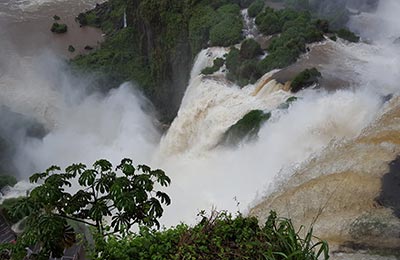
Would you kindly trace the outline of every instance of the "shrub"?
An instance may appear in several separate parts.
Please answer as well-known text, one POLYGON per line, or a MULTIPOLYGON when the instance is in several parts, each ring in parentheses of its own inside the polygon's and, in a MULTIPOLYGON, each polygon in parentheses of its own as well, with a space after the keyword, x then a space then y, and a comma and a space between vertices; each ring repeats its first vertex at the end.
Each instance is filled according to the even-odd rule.
POLYGON ((243 24, 242 19, 240 15, 240 9, 238 5, 231 4, 225 5, 221 7, 217 10, 218 15, 222 20, 213 26, 210 31, 210 39, 211 45, 216 46, 229 46, 239 42, 242 38, 242 32, 243 24))
POLYGON ((66 24, 60 24, 56 22, 52 24, 52 26, 50 30, 51 30, 51 32, 60 34, 63 33, 67 32, 67 28, 68 28, 66 24))
POLYGON ((258 78, 262 75, 259 73, 256 60, 246 60, 241 63, 241 64, 237 71, 237 73, 239 81, 239 86, 244 86, 250 83, 255 83, 258 78))
POLYGON ((260 72, 264 74, 274 69, 282 68, 286 67, 290 65, 296 61, 300 53, 298 49, 292 49, 285 46, 286 47, 282 47, 278 48, 272 52, 266 57, 258 63, 258 68, 260 72))
POLYGON ((209 6, 205 6, 201 5, 196 8, 193 12, 193 14, 189 21, 189 38, 191 47, 194 54, 197 54, 201 49, 206 47, 210 36, 210 30, 212 26, 218 23, 217 17, 218 18, 217 14, 215 10, 209 6))
POLYGON ((315 22, 316 27, 318 30, 323 32, 326 33, 330 32, 329 23, 329 21, 324 19, 317 19, 315 22))
POLYGON ((229 128, 224 134, 219 144, 227 145, 231 145, 235 146, 236 145, 243 141, 250 141, 257 137, 259 130, 263 123, 269 119, 271 115, 270 113, 265 113, 261 110, 253 110, 248 112, 245 116, 229 128))
POLYGON ((5 187, 8 186, 13 187, 17 182, 16 178, 14 176, 4 175, 0 175, 0 190, 5 187))
POLYGON ((256 17, 263 9, 265 5, 265 1, 263 0, 256 0, 249 6, 248 11, 248 15, 251 17, 256 17))
POLYGON ((302 89, 309 87, 317 83, 318 83, 318 78, 319 78, 323 75, 315 68, 311 68, 313 69, 307 69, 298 74, 294 79, 291 84, 291 91, 295 93, 302 89))
POLYGON ((121 260, 135 259, 139 260, 156 259, 172 259, 176 260, 191 259, 207 260, 212 259, 248 259, 257 260, 266 259, 275 260, 286 259, 307 260, 328 259, 329 248, 327 243, 318 239, 314 242, 311 228, 303 239, 288 218, 278 218, 275 212, 271 212, 264 227, 260 227, 256 218, 239 215, 235 217, 225 212, 220 213, 214 212, 209 218, 202 214, 202 219, 195 227, 190 227, 184 224, 162 231, 154 231, 147 229, 142 229, 138 235, 131 235, 120 240, 115 237, 106 241, 101 256, 96 259, 121 260))
POLYGON ((360 38, 360 37, 356 35, 352 32, 346 29, 341 29, 337 31, 337 36, 350 42, 359 42, 360 38))
POLYGON ((57 21, 61 19, 58 15, 54 15, 53 18, 53 19, 57 21))
POLYGON ((330 27, 326 21, 322 21, 317 22, 312 20, 309 12, 299 12, 291 9, 287 9, 276 11, 267 8, 264 12, 258 15, 256 21, 264 32, 271 33, 281 32, 280 36, 275 36, 268 47, 269 55, 259 62, 258 68, 261 73, 265 73, 275 69, 286 67, 290 65, 296 61, 300 54, 306 52, 306 44, 324 40, 323 31, 330 27), (273 19, 273 22, 268 22, 268 19, 273 19))
POLYGON ((252 59, 262 54, 263 54, 263 52, 258 42, 251 38, 250 39, 246 39, 246 40, 242 42, 240 50, 240 57, 243 59, 252 59))
POLYGON ((13 198, 5 199, 0 206, 0 209, 3 214, 3 215, 10 223, 14 224, 18 222, 24 218, 25 217, 24 214, 19 213, 13 214, 12 213, 12 208, 14 207, 23 201, 24 198, 23 197, 19 197, 17 198, 13 198))
POLYGON ((281 32, 282 28, 282 24, 281 24, 278 16, 274 11, 274 10, 270 8, 266 8, 263 12, 258 15, 257 16, 255 21, 257 26, 261 33, 268 35, 275 34, 281 32))
MULTIPOLYGON (((118 166, 114 167, 109 161, 102 159, 95 162, 91 168, 83 164, 72 164, 63 171, 57 166, 52 166, 44 172, 33 174, 29 179, 31 183, 38 184, 29 194, 18 202, 13 204, 10 210, 13 216, 26 216, 26 225, 24 230, 17 240, 16 249, 13 253, 20 254, 28 246, 35 246, 40 245, 38 252, 39 259, 59 258, 64 254, 64 250, 75 244, 77 231, 72 224, 71 219, 76 225, 84 224, 92 227, 95 233, 100 235, 103 239, 118 232, 124 233, 134 225, 160 228, 159 219, 163 214, 163 205, 170 205, 170 197, 159 189, 169 186, 171 179, 160 169, 152 170, 149 166, 143 165, 134 166, 132 159, 124 158, 118 166), (77 188, 69 194, 67 187, 71 187, 71 181, 76 181, 77 188), (104 220, 109 217, 109 221, 104 220)), ((100 244, 95 246, 101 248, 100 244)))
POLYGON ((232 47, 230 51, 226 57, 226 66, 228 70, 232 72, 236 72, 236 70, 240 65, 240 51, 236 48, 232 47))
POLYGON ((204 68, 201 72, 202 74, 207 75, 212 74, 219 70, 224 64, 225 60, 222 58, 217 58, 213 61, 213 65, 212 67, 208 67, 204 68))
POLYGON ((70 45, 68 47, 68 51, 71 52, 75 52, 75 50, 74 46, 70 45))

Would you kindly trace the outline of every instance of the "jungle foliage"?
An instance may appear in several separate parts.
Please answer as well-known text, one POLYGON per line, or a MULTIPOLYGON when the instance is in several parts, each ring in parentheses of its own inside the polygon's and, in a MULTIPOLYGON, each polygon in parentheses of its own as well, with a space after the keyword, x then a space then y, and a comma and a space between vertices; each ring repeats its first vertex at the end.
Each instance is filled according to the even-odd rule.
POLYGON ((122 239, 112 238, 103 243, 102 254, 96 259, 123 260, 171 259, 175 260, 192 259, 204 260, 215 259, 284 260, 307 260, 328 259, 329 248, 327 243, 313 237, 311 228, 303 238, 300 234, 303 229, 296 230, 289 219, 278 218, 275 212, 271 212, 264 226, 260 226, 256 218, 252 217, 245 217, 240 214, 235 217, 225 212, 213 212, 210 217, 200 213, 202 220, 193 227, 183 224, 161 231, 155 231, 144 227, 139 234, 132 234, 122 239))
POLYGON ((170 199, 168 195, 156 187, 169 186, 170 180, 161 169, 153 170, 145 165, 134 166, 132 160, 124 158, 115 169, 108 160, 97 160, 90 169, 85 164, 74 164, 68 167, 63 171, 57 166, 52 166, 44 172, 35 174, 30 177, 30 182, 40 184, 30 192, 28 197, 18 198, 18 203, 11 202, 12 206, 7 208, 8 214, 14 218, 25 218, 25 228, 22 234, 18 237, 17 242, 13 249, 13 259, 22 259, 25 254, 25 248, 32 246, 39 248, 38 255, 39 259, 47 259, 51 256, 57 258, 62 256, 65 249, 78 242, 77 233, 71 223, 80 223, 94 228, 96 234, 104 238, 121 231, 128 230, 134 225, 153 227, 159 227, 158 219, 163 215, 163 205, 170 205, 170 199), (78 183, 78 188, 72 193, 69 188, 76 179, 78 183), (109 217, 110 223, 104 220, 109 217))

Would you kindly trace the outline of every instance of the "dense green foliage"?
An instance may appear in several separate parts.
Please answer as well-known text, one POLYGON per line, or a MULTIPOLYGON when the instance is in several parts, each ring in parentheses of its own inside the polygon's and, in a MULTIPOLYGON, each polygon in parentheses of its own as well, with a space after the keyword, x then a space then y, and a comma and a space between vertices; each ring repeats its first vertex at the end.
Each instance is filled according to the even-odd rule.
POLYGON ((251 38, 250 38, 243 41, 240 48, 240 57, 243 59, 253 59, 257 57, 258 56, 263 54, 263 52, 258 42, 251 38))
POLYGON ((223 58, 216 58, 213 62, 213 66, 211 67, 207 67, 202 70, 201 73, 205 75, 209 75, 215 73, 217 71, 224 65, 225 61, 223 58))
POLYGON ((278 109, 288 109, 293 102, 297 101, 298 98, 294 96, 290 97, 283 103, 278 106, 278 109))
POLYGON ((308 11, 316 17, 322 18, 328 20, 332 27, 336 29, 340 28, 346 25, 349 19, 350 13, 346 6, 346 1, 319 0, 284 0, 287 7, 293 8, 297 10, 301 10, 308 11))
POLYGON ((119 165, 114 169, 111 163, 106 160, 100 160, 93 163, 93 168, 88 168, 82 164, 74 164, 66 168, 63 173, 58 166, 53 166, 42 173, 36 173, 29 178, 32 183, 43 182, 31 191, 28 197, 21 199, 8 210, 12 217, 26 216, 26 226, 24 232, 18 237, 14 252, 16 260, 23 253, 26 246, 41 245, 40 256, 48 259, 49 255, 56 257, 62 256, 64 249, 76 243, 76 233, 69 221, 81 223, 94 227, 99 235, 105 237, 120 231, 128 230, 134 225, 153 227, 159 227, 158 219, 162 216, 163 212, 162 204, 169 205, 171 200, 166 193, 155 189, 156 185, 165 186, 170 185, 170 180, 162 170, 151 170, 147 165, 141 165, 134 167, 131 159, 123 159, 119 165), (71 187, 71 181, 78 179, 79 190, 69 193, 66 188, 71 187), (112 219, 109 227, 103 219, 107 217, 112 219))
POLYGON ((13 214, 12 209, 17 206, 20 202, 22 202, 24 198, 23 197, 19 197, 17 198, 13 198, 5 199, 0 206, 0 208, 1 212, 8 222, 13 223, 13 224, 16 223, 21 220, 25 217, 24 214, 20 213, 13 214))
POLYGON ((66 24, 61 24, 56 22, 54 23, 53 23, 51 28, 51 32, 60 34, 62 33, 66 33, 68 28, 66 24))
POLYGON ((210 39, 211 45, 216 46, 229 46, 239 42, 242 38, 242 31, 243 25, 242 18, 240 14, 240 7, 236 4, 229 4, 220 7, 217 11, 218 17, 220 18, 218 22, 211 28, 210 33, 210 39))
POLYGON ((226 145, 237 145, 244 141, 250 141, 257 137, 259 131, 263 123, 267 121, 271 117, 271 113, 265 113, 261 110, 253 110, 248 112, 245 116, 229 128, 224 134, 220 142, 221 144, 226 145))
POLYGON ((5 187, 8 186, 9 186, 13 187, 17 182, 16 178, 14 176, 4 175, 0 175, 0 190, 5 187))
POLYGON ((112 34, 116 30, 121 28, 123 24, 123 14, 127 7, 127 4, 125 0, 111 0, 101 4, 97 4, 95 8, 85 13, 81 13, 75 18, 80 24, 82 26, 87 26, 87 25, 95 27, 102 29, 104 33, 108 34, 112 34))
POLYGON ((318 19, 314 20, 308 12, 304 11, 296 11, 292 9, 275 10, 268 7, 256 16, 256 24, 261 32, 268 35, 275 35, 267 48, 268 54, 264 59, 260 60, 255 58, 259 55, 263 53, 258 43, 251 39, 246 40, 242 43, 240 51, 233 47, 226 58, 226 63, 228 71, 228 79, 234 81, 241 86, 256 82, 262 75, 272 70, 286 67, 295 62, 302 53, 306 52, 306 44, 324 40, 323 33, 329 32, 329 23, 325 20, 318 19))
POLYGON ((323 33, 329 25, 321 26, 321 20, 314 21, 309 12, 297 12, 291 9, 287 9, 276 11, 270 8, 266 8, 263 13, 259 14, 256 19, 256 22, 263 33, 270 34, 280 33, 280 35, 274 37, 268 48, 269 54, 265 59, 260 62, 259 67, 260 72, 265 73, 271 70, 285 67, 296 61, 300 54, 306 51, 306 44, 324 40, 323 33))
POLYGON ((190 69, 193 59, 199 50, 209 45, 218 45, 227 46, 240 42, 242 35, 242 22, 239 5, 247 1, 231 0, 220 0, 216 1, 204 0, 191 1, 171 0, 154 1, 150 0, 129 1, 125 0, 111 0, 106 4, 98 5, 94 10, 77 17, 82 25, 92 25, 102 28, 107 34, 106 38, 100 49, 85 56, 81 56, 73 61, 77 68, 97 72, 101 79, 108 78, 106 86, 116 86, 125 81, 135 80, 162 114, 160 116, 163 121, 170 121, 174 117, 189 78, 190 69), (126 9, 128 28, 121 29, 121 22, 126 9))
POLYGON ((307 233, 305 238, 300 237, 300 232, 295 230, 290 220, 277 217, 276 213, 272 211, 264 227, 260 227, 256 218, 239 215, 234 217, 226 213, 215 213, 208 217, 203 216, 202 220, 192 228, 182 223, 176 227, 162 231, 152 231, 148 229, 142 229, 140 233, 131 235, 122 239, 113 238, 103 243, 102 253, 97 259, 119 260, 175 259, 173 260, 194 259, 201 260, 220 259, 279 260, 283 259, 298 260, 307 260, 328 259, 328 246, 325 241, 312 242, 312 229, 307 233))
POLYGON ((306 69, 298 74, 293 80, 291 84, 291 91, 295 93, 302 89, 309 87, 317 83, 318 83, 318 79, 322 76, 320 72, 315 68, 310 68, 312 69, 306 69))
MULTIPOLYGON (((139 36, 133 28, 125 28, 114 33, 113 37, 108 38, 105 42, 101 44, 101 48, 87 55, 76 58, 73 64, 79 68, 84 69, 89 69, 97 73, 99 77, 107 75, 109 81, 115 82, 115 86, 123 81, 135 80, 143 87, 149 87, 154 86, 154 79, 148 75, 151 75, 151 70, 144 57, 140 55, 139 45, 135 46, 136 40, 139 36)), ((152 91, 152 89, 144 89, 147 93, 152 91)))
POLYGON ((360 37, 356 35, 352 32, 346 29, 343 28, 337 31, 337 36, 350 42, 359 42, 360 38, 360 37))
POLYGON ((244 86, 250 83, 254 83, 261 75, 258 69, 257 65, 258 63, 257 56, 261 55, 263 52, 259 44, 253 39, 246 39, 241 45, 240 50, 231 47, 231 51, 227 54, 226 59, 226 66, 229 71, 227 77, 229 80, 234 81, 240 86, 244 86))
POLYGON ((256 0, 249 6, 248 11, 248 15, 251 17, 256 17, 263 9, 265 5, 265 1, 263 0, 256 0))

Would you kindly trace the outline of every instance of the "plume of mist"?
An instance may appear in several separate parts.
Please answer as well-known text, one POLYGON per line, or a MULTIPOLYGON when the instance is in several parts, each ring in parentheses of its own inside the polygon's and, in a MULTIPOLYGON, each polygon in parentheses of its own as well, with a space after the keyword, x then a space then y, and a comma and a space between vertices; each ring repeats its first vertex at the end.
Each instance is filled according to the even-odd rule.
MULTIPOLYGON (((391 24, 390 20, 396 21, 397 17, 389 14, 399 11, 397 0, 387 0, 380 2, 376 13, 362 13, 351 18, 351 25, 365 38, 372 39, 370 43, 350 44, 339 41, 337 45, 344 50, 344 55, 351 55, 361 62, 353 64, 355 77, 359 83, 352 89, 332 92, 308 90, 300 93, 301 99, 285 111, 279 110, 273 111, 272 118, 261 128, 257 142, 241 146, 235 149, 210 149, 169 155, 161 158, 153 158, 157 151, 160 137, 152 122, 153 115, 145 109, 149 102, 130 84, 126 84, 105 94, 88 91, 86 87, 90 79, 72 76, 62 61, 47 52, 33 58, 14 56, 8 64, 9 55, 0 56, 0 65, 7 68, 0 79, 0 104, 7 106, 10 111, 21 114, 44 125, 47 134, 41 138, 36 138, 23 133, 24 138, 18 138, 14 159, 20 173, 26 176, 36 171, 40 171, 55 163, 63 166, 76 162, 92 163, 96 159, 105 158, 117 163, 122 157, 132 157, 135 161, 164 169, 173 181, 167 192, 172 196, 172 205, 167 210, 163 220, 165 224, 175 224, 182 220, 191 222, 197 211, 215 206, 220 209, 237 210, 237 201, 241 203, 238 208, 244 211, 253 200, 263 194, 267 186, 284 171, 290 175, 298 165, 319 152, 330 143, 357 136, 362 130, 376 118, 383 103, 381 97, 387 94, 397 94, 400 74, 398 48, 395 42, 397 25, 391 24), (384 15, 388 15, 380 25, 385 30, 373 29, 384 15)), ((216 100, 211 91, 199 89, 196 93, 201 93, 205 98, 209 93, 209 100, 196 98, 196 94, 185 101, 189 104, 208 101, 207 106, 214 109, 223 98, 216 100)), ((208 128, 218 127, 218 122, 229 119, 229 113, 212 114, 212 110, 206 110, 207 118, 214 117, 208 128)), ((222 132, 200 127, 204 133, 195 133, 196 136, 222 132)), ((199 138, 193 142, 197 147, 210 147, 197 144, 203 140, 199 138)), ((236 93, 231 90, 226 90, 226 98, 236 93)), ((175 137, 170 143, 178 143, 183 141, 175 137)), ((202 69, 195 67, 194 77, 202 69)), ((199 118, 189 118, 194 125, 199 118)), ((230 109, 221 105, 218 111, 230 109)), ((340 67, 340 58, 335 61, 340 67)), ((191 109, 190 105, 181 109, 191 109)), ((17 127, 27 129, 27 125, 17 127)), ((240 107, 241 103, 237 102, 236 106, 240 107)))

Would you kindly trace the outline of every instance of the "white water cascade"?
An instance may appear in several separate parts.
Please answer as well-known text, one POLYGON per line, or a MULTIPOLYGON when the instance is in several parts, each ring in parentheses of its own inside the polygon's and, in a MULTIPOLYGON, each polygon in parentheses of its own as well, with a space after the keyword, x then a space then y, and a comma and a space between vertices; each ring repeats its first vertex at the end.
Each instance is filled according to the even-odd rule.
MULTIPOLYGON (((172 205, 167 208, 163 223, 167 225, 176 224, 182 221, 192 223, 198 211, 204 209, 208 210, 213 206, 235 212, 240 201, 239 209, 245 212, 253 201, 263 195, 267 187, 283 173, 289 175, 312 155, 316 155, 330 143, 339 143, 344 139, 354 138, 375 119, 382 104, 379 94, 395 93, 395 83, 398 78, 389 75, 396 75, 396 66, 384 65, 388 53, 377 46, 338 43, 331 43, 347 51, 337 55, 331 67, 340 67, 344 59, 343 53, 362 61, 348 66, 353 66, 356 79, 365 79, 352 90, 341 90, 330 93, 323 90, 306 90, 296 94, 300 99, 286 110, 278 109, 279 105, 291 96, 286 87, 271 79, 272 73, 265 75, 258 83, 241 88, 224 79, 224 66, 212 76, 199 75, 202 69, 211 65, 214 58, 223 56, 228 50, 224 48, 211 48, 200 52, 192 70, 191 79, 177 116, 167 133, 161 138, 152 123, 152 114, 144 111, 144 98, 132 86, 125 84, 106 95, 78 93, 73 92, 77 84, 62 66, 52 64, 45 59, 26 67, 18 63, 11 71, 16 75, 2 77, 0 83, 0 101, 20 112, 36 118, 40 122, 48 122, 49 133, 41 140, 31 138, 21 139, 15 160, 19 163, 21 173, 27 176, 33 172, 43 170, 52 164, 68 165, 75 162, 93 163, 95 159, 106 158, 116 163, 123 157, 132 157, 138 163, 146 163, 153 167, 161 167, 172 178, 172 186, 166 190, 172 196, 172 205), (216 146, 222 134, 253 108, 272 112, 272 117, 260 130, 257 142, 241 145, 235 148, 227 148, 216 146), (41 95, 31 95, 34 99, 27 103, 26 87, 41 95), (365 82, 385 82, 384 86, 369 84, 365 82)), ((393 54, 392 64, 397 64, 393 54)))
POLYGON ((123 28, 126 28, 127 26, 127 19, 126 10, 124 11, 123 20, 123 28))
POLYGON ((250 85, 241 89, 223 78, 223 69, 211 76, 198 75, 202 68, 211 64, 214 58, 223 55, 220 48, 211 48, 200 53, 192 71, 192 78, 186 92, 177 116, 166 135, 162 138, 155 162, 168 172, 173 180, 170 193, 173 203, 166 211, 163 223, 174 224, 177 211, 182 219, 189 222, 193 220, 194 213, 203 209, 210 210, 214 205, 218 209, 226 209, 233 212, 238 210, 237 202, 240 202, 239 209, 246 212, 248 206, 263 195, 267 187, 276 179, 280 172, 290 173, 310 156, 321 151, 329 142, 339 142, 343 139, 356 137, 363 128, 373 120, 381 104, 380 98, 365 91, 338 91, 330 94, 323 91, 308 90, 299 93, 299 100, 287 110, 276 109, 292 94, 284 90, 285 86, 271 79, 272 72, 266 75, 254 85, 250 85), (252 109, 259 109, 272 112, 272 117, 261 130, 257 142, 240 146, 234 149, 216 146, 223 133, 252 109))

